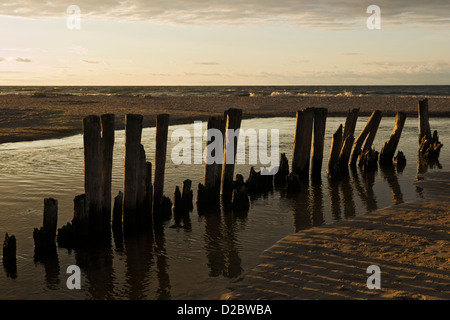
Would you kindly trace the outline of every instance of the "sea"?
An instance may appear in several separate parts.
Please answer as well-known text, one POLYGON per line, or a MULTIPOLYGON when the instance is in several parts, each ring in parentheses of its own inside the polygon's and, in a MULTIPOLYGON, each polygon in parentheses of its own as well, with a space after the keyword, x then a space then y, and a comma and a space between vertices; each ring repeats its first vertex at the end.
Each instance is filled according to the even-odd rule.
POLYGON ((0 95, 12 94, 17 95, 48 96, 106 95, 119 96, 152 96, 156 97, 167 96, 248 96, 252 97, 265 96, 320 96, 324 97, 345 96, 398 96, 421 97, 425 96, 432 97, 446 97, 450 96, 450 85, 417 85, 393 86, 388 86, 0 86, 0 95))

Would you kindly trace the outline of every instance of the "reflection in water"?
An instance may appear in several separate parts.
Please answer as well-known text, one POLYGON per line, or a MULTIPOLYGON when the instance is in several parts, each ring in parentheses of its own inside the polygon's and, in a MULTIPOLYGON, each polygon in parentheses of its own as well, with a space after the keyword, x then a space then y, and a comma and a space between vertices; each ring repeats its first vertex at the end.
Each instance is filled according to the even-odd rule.
POLYGON ((404 202, 403 197, 397 175, 396 175, 394 166, 381 166, 380 169, 384 180, 387 180, 389 187, 390 187, 393 201, 394 204, 400 204, 404 202))
POLYGON ((309 183, 302 181, 300 188, 300 192, 289 196, 292 197, 294 213, 293 215, 294 229, 296 233, 301 230, 306 229, 311 227, 311 209, 309 205, 309 198, 310 188, 309 183))
POLYGON ((369 212, 377 210, 377 201, 373 191, 374 180, 375 178, 376 172, 367 172, 362 174, 364 186, 362 184, 359 178, 358 174, 357 169, 351 169, 351 174, 352 180, 355 187, 361 200, 366 207, 366 211, 369 212))
POLYGON ((234 278, 242 274, 243 269, 241 265, 241 260, 236 245, 237 241, 235 233, 236 223, 236 216, 234 216, 232 212, 225 212, 223 215, 219 212, 205 212, 203 216, 205 220, 205 234, 204 234, 206 254, 208 260, 207 264, 210 270, 209 275, 212 277, 217 277, 221 275, 227 278, 234 278))
POLYGON ((350 183, 350 178, 347 174, 347 176, 344 176, 340 182, 340 187, 341 199, 343 206, 344 211, 344 215, 346 218, 350 218, 355 216, 356 214, 356 208, 353 195, 353 189, 351 184, 350 183))
POLYGON ((102 241, 98 243, 93 242, 86 246, 75 249, 74 248, 76 265, 79 266, 82 271, 86 275, 86 279, 89 283, 88 290, 93 299, 107 299, 112 298, 113 290, 114 289, 113 284, 114 270, 112 266, 112 254, 111 241, 102 241))
POLYGON ((323 203, 322 184, 322 180, 320 176, 312 178, 311 183, 310 194, 311 204, 311 208, 312 226, 318 226, 324 224, 324 217, 323 210, 324 212, 323 203))
POLYGON ((341 219, 341 203, 340 198, 339 187, 340 181, 332 179, 328 179, 328 186, 330 203, 331 213, 334 220, 335 221, 340 221, 341 219))
POLYGON ((44 253, 42 252, 35 252, 34 258, 34 262, 36 265, 43 264, 45 271, 45 279, 47 288, 51 290, 55 290, 59 289, 59 285, 60 279, 59 280, 60 269, 58 256, 57 251, 55 246, 44 253))
POLYGON ((156 293, 156 299, 161 300, 167 300, 171 298, 170 290, 171 290, 170 280, 168 272, 168 260, 167 253, 165 247, 165 239, 164 230, 162 226, 155 225, 155 236, 154 234, 155 245, 156 263, 157 269, 158 287, 156 293))
POLYGON ((423 174, 429 171, 427 170, 429 169, 433 169, 436 167, 440 169, 442 169, 442 165, 440 164, 439 159, 428 159, 424 158, 419 152, 418 156, 417 165, 417 174, 423 174))

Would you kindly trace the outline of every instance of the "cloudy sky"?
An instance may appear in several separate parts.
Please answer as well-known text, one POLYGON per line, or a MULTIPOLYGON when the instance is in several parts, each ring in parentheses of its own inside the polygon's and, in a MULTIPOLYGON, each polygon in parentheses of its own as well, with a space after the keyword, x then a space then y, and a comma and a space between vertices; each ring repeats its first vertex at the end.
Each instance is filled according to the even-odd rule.
POLYGON ((0 85, 292 85, 375 84, 450 84, 450 0, 349 1, 313 0, 174 0, 150 0, 110 1, 102 0, 46 1, 24 0, 12 2, 5 0, 0 4, 0 85), (368 29, 367 22, 373 13, 366 13, 369 5, 377 5, 381 10, 381 29, 368 29), (80 9, 80 29, 76 28, 76 12, 67 10, 73 4, 80 9))

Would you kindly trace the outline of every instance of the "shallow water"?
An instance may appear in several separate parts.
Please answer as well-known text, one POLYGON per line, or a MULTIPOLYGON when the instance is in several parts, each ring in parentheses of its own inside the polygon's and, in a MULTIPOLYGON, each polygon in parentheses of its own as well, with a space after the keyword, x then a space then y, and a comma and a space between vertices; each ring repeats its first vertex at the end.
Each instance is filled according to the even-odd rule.
MULTIPOLYGON (((413 184, 417 177, 417 118, 411 118, 406 121, 398 149, 405 153, 407 164, 403 172, 387 172, 380 169, 373 174, 362 175, 359 171, 340 183, 330 183, 324 174, 320 183, 311 183, 295 196, 289 196, 282 190, 276 190, 265 195, 252 197, 250 211, 245 215, 228 212, 199 215, 196 206, 190 214, 191 229, 169 228, 173 221, 167 222, 162 235, 133 237, 121 243, 112 240, 110 244, 74 251, 58 248, 56 258, 50 261, 34 262, 33 229, 42 225, 43 198, 56 197, 59 207, 58 228, 72 220, 74 196, 84 193, 83 155, 83 140, 81 135, 61 139, 3 144, 0 148, 0 237, 7 232, 17 237, 17 270, 15 275, 0 271, 0 299, 194 299, 217 298, 226 290, 226 286, 258 263, 258 257, 263 250, 290 233, 316 225, 327 224, 378 209, 423 197, 422 193, 413 184), (82 269, 81 290, 70 290, 66 288, 67 266, 77 264, 82 269)), ((204 165, 174 165, 170 160, 170 153, 176 143, 170 141, 171 132, 179 127, 193 131, 193 124, 170 126, 165 185, 165 193, 172 199, 174 187, 191 178, 195 196, 198 182, 202 182, 204 165)), ((244 119, 241 128, 270 129, 280 129, 280 150, 291 160, 295 118, 244 119)), ((450 134, 450 119, 430 119, 431 128, 438 131, 444 145, 440 158, 440 166, 419 169, 431 171, 448 170, 450 159, 446 139, 450 134)), ((113 176, 113 197, 122 189, 124 132, 116 131, 113 176)), ((328 118, 324 151, 323 174, 326 167, 332 135, 345 118, 328 118)), ((390 136, 395 118, 383 118, 373 146, 378 150, 390 136)), ((147 160, 153 162, 155 128, 145 128, 141 139, 147 153, 147 160)), ((247 178, 251 167, 247 165, 236 165, 235 172, 247 178)), ((359 133, 368 118, 360 116, 355 133, 359 133)))

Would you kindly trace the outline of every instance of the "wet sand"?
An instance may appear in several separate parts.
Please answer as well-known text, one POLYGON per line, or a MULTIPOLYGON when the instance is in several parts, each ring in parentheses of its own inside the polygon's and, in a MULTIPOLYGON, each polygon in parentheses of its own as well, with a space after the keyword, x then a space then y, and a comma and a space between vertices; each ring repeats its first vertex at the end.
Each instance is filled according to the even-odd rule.
POLYGON ((417 183, 417 187, 423 189, 424 199, 395 206, 377 211, 331 225, 316 227, 287 236, 261 254, 259 265, 248 272, 230 288, 230 292, 223 295, 222 299, 276 300, 325 299, 450 299, 450 195, 448 191, 450 187, 450 171, 424 174, 425 179, 417 183), (366 283, 369 276, 365 270, 371 265, 378 265, 381 270, 381 290, 368 289, 366 283))
MULTIPOLYGON (((417 111, 418 101, 424 97, 399 97, 381 96, 347 97, 343 96, 335 97, 304 96, 294 97, 249 97, 235 96, 199 97, 195 96, 175 97, 136 97, 114 96, 54 96, 42 97, 7 95, 1 95, 0 100, 0 143, 55 138, 81 133, 82 127, 82 119, 87 115, 112 113, 116 114, 116 129, 124 129, 124 116, 128 113, 136 113, 144 115, 144 127, 154 126, 157 113, 170 113, 170 124, 189 123, 195 120, 206 120, 211 115, 220 115, 227 109, 231 107, 243 109, 243 118, 286 116, 295 117, 296 110, 307 107, 326 107, 330 116, 344 116, 349 108, 361 108, 360 115, 370 115, 373 110, 378 109, 382 111, 384 116, 394 116, 397 111, 404 111, 411 117, 417 117, 417 111)), ((429 98, 429 111, 431 117, 450 117, 450 98, 429 98)))

